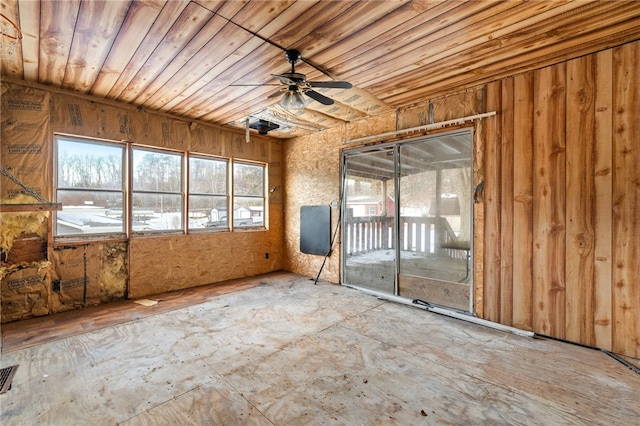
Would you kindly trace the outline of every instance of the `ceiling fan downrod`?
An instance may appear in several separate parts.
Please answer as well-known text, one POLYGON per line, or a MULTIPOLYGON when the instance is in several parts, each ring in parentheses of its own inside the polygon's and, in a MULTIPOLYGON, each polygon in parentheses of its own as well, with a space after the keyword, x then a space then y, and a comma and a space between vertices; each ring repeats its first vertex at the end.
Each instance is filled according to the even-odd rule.
POLYGON ((285 57, 290 64, 291 62, 292 69, 291 73, 295 73, 295 63, 300 60, 302 59, 300 52, 294 49, 290 49, 285 51, 285 57))

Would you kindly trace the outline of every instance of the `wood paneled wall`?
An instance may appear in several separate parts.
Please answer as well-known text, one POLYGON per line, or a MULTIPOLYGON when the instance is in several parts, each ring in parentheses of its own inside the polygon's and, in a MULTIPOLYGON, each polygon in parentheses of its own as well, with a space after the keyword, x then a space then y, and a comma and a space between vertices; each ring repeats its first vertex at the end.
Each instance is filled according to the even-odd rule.
POLYGON ((637 75, 640 64, 640 42, 635 42, 490 84, 486 88, 487 111, 499 111, 485 129, 484 269, 482 314, 486 319, 634 357, 640 358, 640 177, 640 80, 637 75))

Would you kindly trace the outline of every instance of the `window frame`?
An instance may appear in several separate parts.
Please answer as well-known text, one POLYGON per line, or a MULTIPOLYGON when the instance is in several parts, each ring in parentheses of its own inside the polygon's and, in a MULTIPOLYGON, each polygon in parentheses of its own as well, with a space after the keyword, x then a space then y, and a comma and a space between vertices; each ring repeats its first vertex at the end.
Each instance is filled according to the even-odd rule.
POLYGON ((59 196, 59 191, 72 192, 86 192, 117 193, 121 194, 122 206, 122 231, 110 232, 77 233, 61 234, 58 233, 59 220, 58 214, 65 210, 55 211, 52 220, 52 231, 54 241, 77 241, 106 240, 121 240, 127 238, 129 233, 128 206, 127 173, 128 157, 128 148, 126 143, 122 142, 103 139, 85 137, 60 133, 54 133, 53 138, 53 142, 54 146, 53 151, 54 158, 53 177, 53 187, 54 199, 56 203, 60 203, 59 196), (60 150, 59 146, 61 140, 88 145, 95 145, 119 148, 121 152, 120 165, 121 177, 120 175, 121 184, 119 189, 106 189, 86 187, 69 187, 60 185, 60 176, 59 172, 60 162, 60 150))
POLYGON ((186 189, 186 153, 179 151, 169 149, 137 144, 130 145, 130 160, 128 170, 129 179, 128 182, 130 203, 129 206, 129 213, 131 228, 130 237, 160 236, 163 235, 183 235, 187 234, 187 218, 185 213, 187 192, 186 189), (135 190, 134 155, 134 151, 144 151, 178 157, 180 169, 178 174, 180 177, 179 191, 157 191, 145 189, 141 190, 135 190), (133 229, 134 209, 134 198, 136 194, 154 195, 159 194, 178 195, 180 198, 180 213, 180 229, 150 229, 137 231, 133 229))
MULTIPOLYGON (((231 163, 231 159, 215 156, 197 153, 188 153, 187 157, 187 192, 186 196, 187 208, 187 233, 213 233, 217 232, 230 231, 229 222, 229 212, 232 206, 231 195, 231 191, 232 177, 230 173, 232 169, 231 163), (225 164, 225 193, 213 193, 191 192, 191 175, 192 159, 221 162, 225 164), (214 198, 217 197, 225 197, 226 215, 226 224, 215 224, 210 213, 207 217, 208 221, 204 228, 192 227, 189 226, 189 219, 191 211, 190 207, 191 203, 191 196, 208 197, 214 198)), ((219 218, 217 222, 222 221, 219 218)))
MULTIPOLYGON (((119 141, 60 133, 53 133, 53 188, 54 198, 57 203, 59 191, 97 192, 114 193, 118 194, 118 200, 122 200, 122 232, 104 232, 76 233, 65 235, 58 235, 58 212, 54 212, 52 220, 53 244, 63 244, 67 241, 81 242, 86 241, 125 241, 135 238, 160 236, 228 232, 263 231, 268 230, 268 204, 269 200, 268 181, 268 163, 264 162, 179 150, 134 143, 130 141, 119 141), (121 153, 120 172, 121 186, 117 189, 59 187, 59 174, 60 160, 59 143, 60 139, 90 145, 103 145, 119 148, 121 153), (180 158, 180 175, 179 191, 160 191, 141 189, 134 190, 135 183, 134 168, 134 154, 137 150, 176 156, 180 158), (139 194, 161 194, 180 195, 180 229, 156 229, 134 230, 134 195, 139 194), (226 166, 226 194, 190 192, 190 162, 192 158, 224 162, 226 166), (189 227, 190 201, 191 195, 196 196, 226 197, 227 217, 226 227, 189 227), (260 188, 260 194, 235 195, 235 164, 261 167, 262 184, 260 188), (239 198, 259 200, 257 208, 253 209, 249 206, 245 206, 249 211, 248 217, 257 224, 234 226, 235 206, 239 198)), ((104 214, 108 218, 106 206, 104 214)))
POLYGON ((268 229, 268 173, 268 163, 246 160, 239 160, 233 159, 232 164, 231 201, 232 215, 233 221, 230 225, 232 230, 239 231, 264 230, 268 229), (261 195, 236 195, 235 165, 244 165, 262 167, 262 176, 261 195), (236 219, 236 198, 245 198, 262 199, 262 224, 245 226, 236 226, 234 223, 242 218, 236 219))

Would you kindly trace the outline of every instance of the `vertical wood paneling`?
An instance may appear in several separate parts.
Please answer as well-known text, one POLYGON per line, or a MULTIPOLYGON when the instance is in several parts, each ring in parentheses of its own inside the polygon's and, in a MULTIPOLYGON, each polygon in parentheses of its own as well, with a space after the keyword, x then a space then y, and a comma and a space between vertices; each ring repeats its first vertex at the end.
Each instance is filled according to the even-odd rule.
POLYGON ((500 228, 500 275, 501 279, 500 292, 500 322, 512 326, 513 318, 513 197, 514 147, 513 143, 514 131, 514 81, 512 77, 502 81, 501 112, 502 123, 501 128, 501 143, 500 147, 501 155, 500 228))
MULTIPOLYGON (((473 291, 473 313, 479 317, 484 318, 484 303, 483 301, 484 295, 483 291, 484 287, 484 227, 480 226, 474 226, 473 239, 473 282, 474 286, 473 291)), ((474 204, 474 223, 479 224, 484 224, 484 203, 478 202, 474 204)))
POLYGON ((595 173, 594 156, 595 147, 594 126, 594 60, 591 55, 567 62, 567 86, 566 145, 566 308, 565 316, 566 322, 565 339, 577 341, 593 346, 594 338, 593 310, 594 304, 594 253, 595 239, 594 224, 595 202, 594 177, 595 173))
POLYGON ((564 278, 565 238, 564 207, 565 191, 565 119, 565 65, 558 65, 540 70, 535 74, 534 111, 535 116, 534 133, 535 148, 533 161, 534 167, 534 203, 533 207, 534 231, 533 240, 534 244, 533 261, 534 285, 534 328, 543 334, 560 338, 564 337, 564 322, 565 284, 564 278))
POLYGON ((594 179, 595 201, 595 239, 594 254, 595 258, 594 275, 594 345, 612 351, 612 237, 611 233, 612 225, 612 119, 613 112, 612 97, 612 49, 595 54, 596 65, 595 70, 595 136, 596 140, 595 151, 595 174, 594 179))
POLYGON ((640 85, 637 72, 640 67, 640 43, 636 42, 613 49, 613 127, 614 131, 613 146, 614 173, 613 178, 613 245, 614 265, 612 281, 614 322, 613 327, 613 351, 640 358, 640 185, 640 85))
MULTIPOLYGON (((479 317, 484 318, 484 305, 483 301, 484 295, 483 291, 484 287, 484 226, 485 222, 484 217, 484 192, 481 188, 484 186, 484 155, 486 139, 486 122, 489 120, 478 120, 475 125, 473 149, 473 183, 475 188, 473 210, 473 253, 472 257, 473 265, 473 312, 479 317)), ((483 90, 481 94, 481 101, 480 112, 486 111, 486 107, 484 104, 484 97, 485 91, 483 90)))
MULTIPOLYGON (((498 120, 483 122, 487 130, 479 146, 483 145, 485 183, 483 240, 484 260, 482 282, 484 318, 640 359, 640 174, 640 80, 636 77, 640 64, 640 41, 487 85, 487 110, 499 111, 498 120)), ((476 238, 476 252, 482 253, 476 238)))
POLYGON ((533 101, 533 72, 514 77, 514 132, 513 189, 514 197, 513 216, 513 326, 528 330, 533 329, 532 297, 533 285, 532 279, 533 221, 532 207, 533 203, 533 101))
MULTIPOLYGON (((500 189, 501 153, 500 146, 501 134, 499 117, 488 119, 486 123, 485 155, 484 159, 485 171, 484 202, 485 206, 484 211, 485 224, 484 241, 484 287, 483 292, 484 318, 493 321, 499 321, 500 311, 500 225, 500 189)), ((501 86, 499 82, 487 84, 486 97, 486 105, 487 111, 499 110, 501 98, 501 86)))

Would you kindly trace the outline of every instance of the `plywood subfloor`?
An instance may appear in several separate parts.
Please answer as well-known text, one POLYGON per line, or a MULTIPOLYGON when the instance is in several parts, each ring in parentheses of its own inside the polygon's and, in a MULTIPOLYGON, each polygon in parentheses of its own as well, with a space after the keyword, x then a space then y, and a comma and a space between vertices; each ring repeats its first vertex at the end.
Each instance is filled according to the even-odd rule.
MULTIPOLYGON (((324 283, 315 284, 307 278, 286 272, 255 278, 256 285, 241 291, 222 294, 195 304, 33 346, 7 351, 2 355, 2 366, 20 364, 10 392, 0 396, 0 424, 111 424, 135 425, 158 424, 256 424, 260 425, 309 424, 412 424, 589 424, 634 425, 640 417, 640 377, 601 352, 555 341, 522 337, 378 299, 348 288, 324 283)), ((136 310, 162 307, 162 302, 152 307, 136 306, 136 310)))
POLYGON ((36 345, 136 320, 205 302, 217 296, 250 288, 260 284, 260 279, 251 278, 249 279, 237 279, 224 282, 149 296, 148 300, 158 301, 158 305, 144 306, 136 303, 137 299, 115 302, 103 305, 88 307, 84 309, 69 311, 52 315, 2 324, 0 328, 2 333, 2 353, 36 345))

